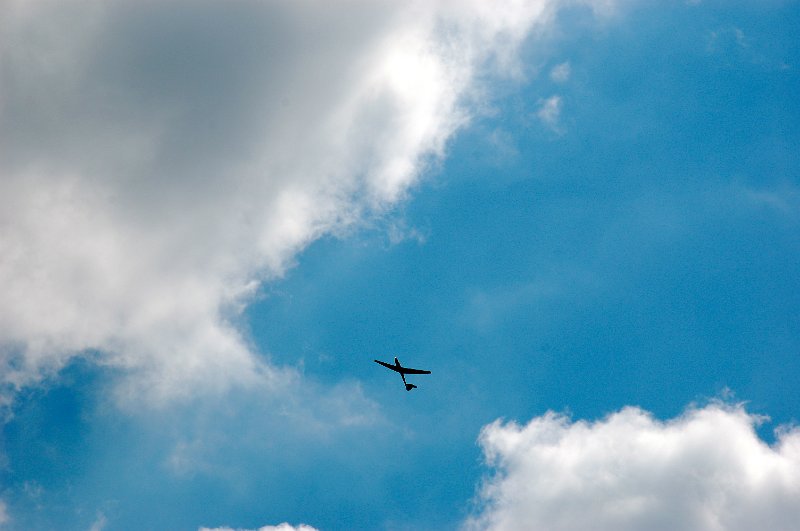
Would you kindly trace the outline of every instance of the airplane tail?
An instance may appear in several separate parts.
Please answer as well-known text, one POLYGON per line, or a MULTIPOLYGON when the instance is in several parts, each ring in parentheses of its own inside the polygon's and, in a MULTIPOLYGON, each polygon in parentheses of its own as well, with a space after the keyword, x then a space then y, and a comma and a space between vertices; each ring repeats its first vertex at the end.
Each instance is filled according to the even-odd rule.
POLYGON ((412 389, 416 388, 417 386, 413 384, 406 383, 406 390, 409 391, 412 389))

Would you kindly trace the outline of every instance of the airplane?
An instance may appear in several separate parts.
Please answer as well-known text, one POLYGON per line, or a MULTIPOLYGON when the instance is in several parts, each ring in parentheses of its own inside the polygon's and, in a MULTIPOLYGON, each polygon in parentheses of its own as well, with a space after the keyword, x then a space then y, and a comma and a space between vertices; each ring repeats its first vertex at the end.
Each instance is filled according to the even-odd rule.
POLYGON ((407 383, 405 377, 406 374, 430 374, 430 371, 409 368, 401 366, 401 364, 396 356, 394 359, 394 365, 377 360, 373 360, 377 363, 397 372, 401 375, 407 391, 416 388, 417 386, 413 384, 407 383))

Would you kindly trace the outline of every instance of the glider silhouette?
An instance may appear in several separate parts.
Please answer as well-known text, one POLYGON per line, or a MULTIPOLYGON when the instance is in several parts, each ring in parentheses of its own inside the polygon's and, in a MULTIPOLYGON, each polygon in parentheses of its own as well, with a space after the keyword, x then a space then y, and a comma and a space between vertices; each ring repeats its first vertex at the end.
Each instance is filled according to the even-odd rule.
POLYGON ((416 385, 412 384, 406 382, 405 375, 408 374, 430 374, 430 371, 415 369, 401 366, 401 364, 396 356, 394 359, 394 365, 378 360, 373 360, 377 363, 397 372, 401 375, 407 391, 417 387, 416 385))

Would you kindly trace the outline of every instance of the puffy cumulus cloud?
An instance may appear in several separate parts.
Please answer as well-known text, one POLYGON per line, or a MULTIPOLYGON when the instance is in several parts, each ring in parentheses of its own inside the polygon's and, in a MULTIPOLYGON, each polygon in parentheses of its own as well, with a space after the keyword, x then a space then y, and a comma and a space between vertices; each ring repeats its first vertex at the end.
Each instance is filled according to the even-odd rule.
MULTIPOLYGON (((296 527, 286 523, 282 523, 276 526, 265 526, 251 531, 317 531, 316 528, 303 524, 296 527)), ((208 528, 202 527, 197 531, 250 531, 243 529, 235 529, 228 527, 208 528)))
POLYGON ((532 29, 552 23, 559 0, 504 1, 444 0, 437 2, 350 2, 345 5, 309 2, 80 0, 73 2, 9 0, 0 6, 0 373, 6 403, 14 391, 57 371, 75 356, 91 356, 129 376, 122 395, 143 396, 156 403, 194 393, 275 381, 274 369, 255 356, 236 325, 242 308, 261 282, 280 276, 302 248, 323 234, 341 231, 401 200, 430 159, 442 156, 446 140, 468 119, 470 102, 476 102, 476 72, 490 64, 512 69, 515 50, 532 29))
POLYGON ((466 529, 629 530, 785 530, 796 529, 800 518, 800 429, 780 431, 776 445, 769 446, 759 439, 753 427, 763 419, 745 412, 743 408, 714 404, 698 409, 692 409, 674 420, 662 423, 640 409, 628 407, 596 423, 572 422, 564 416, 548 413, 524 425, 496 422, 483 428, 479 439, 489 465, 496 469, 496 475, 486 480, 479 495, 485 505, 480 513, 466 523, 466 529))

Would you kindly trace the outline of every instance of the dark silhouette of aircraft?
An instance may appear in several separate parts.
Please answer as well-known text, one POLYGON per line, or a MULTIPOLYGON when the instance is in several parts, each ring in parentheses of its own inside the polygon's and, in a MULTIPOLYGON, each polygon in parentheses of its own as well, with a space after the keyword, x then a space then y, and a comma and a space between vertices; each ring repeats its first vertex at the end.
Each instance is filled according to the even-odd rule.
POLYGON ((377 360, 373 360, 377 363, 397 372, 401 375, 407 391, 417 387, 416 385, 412 384, 406 382, 405 375, 408 374, 430 374, 430 371, 415 369, 410 368, 401 366, 401 364, 396 356, 394 359, 394 365, 377 360))

